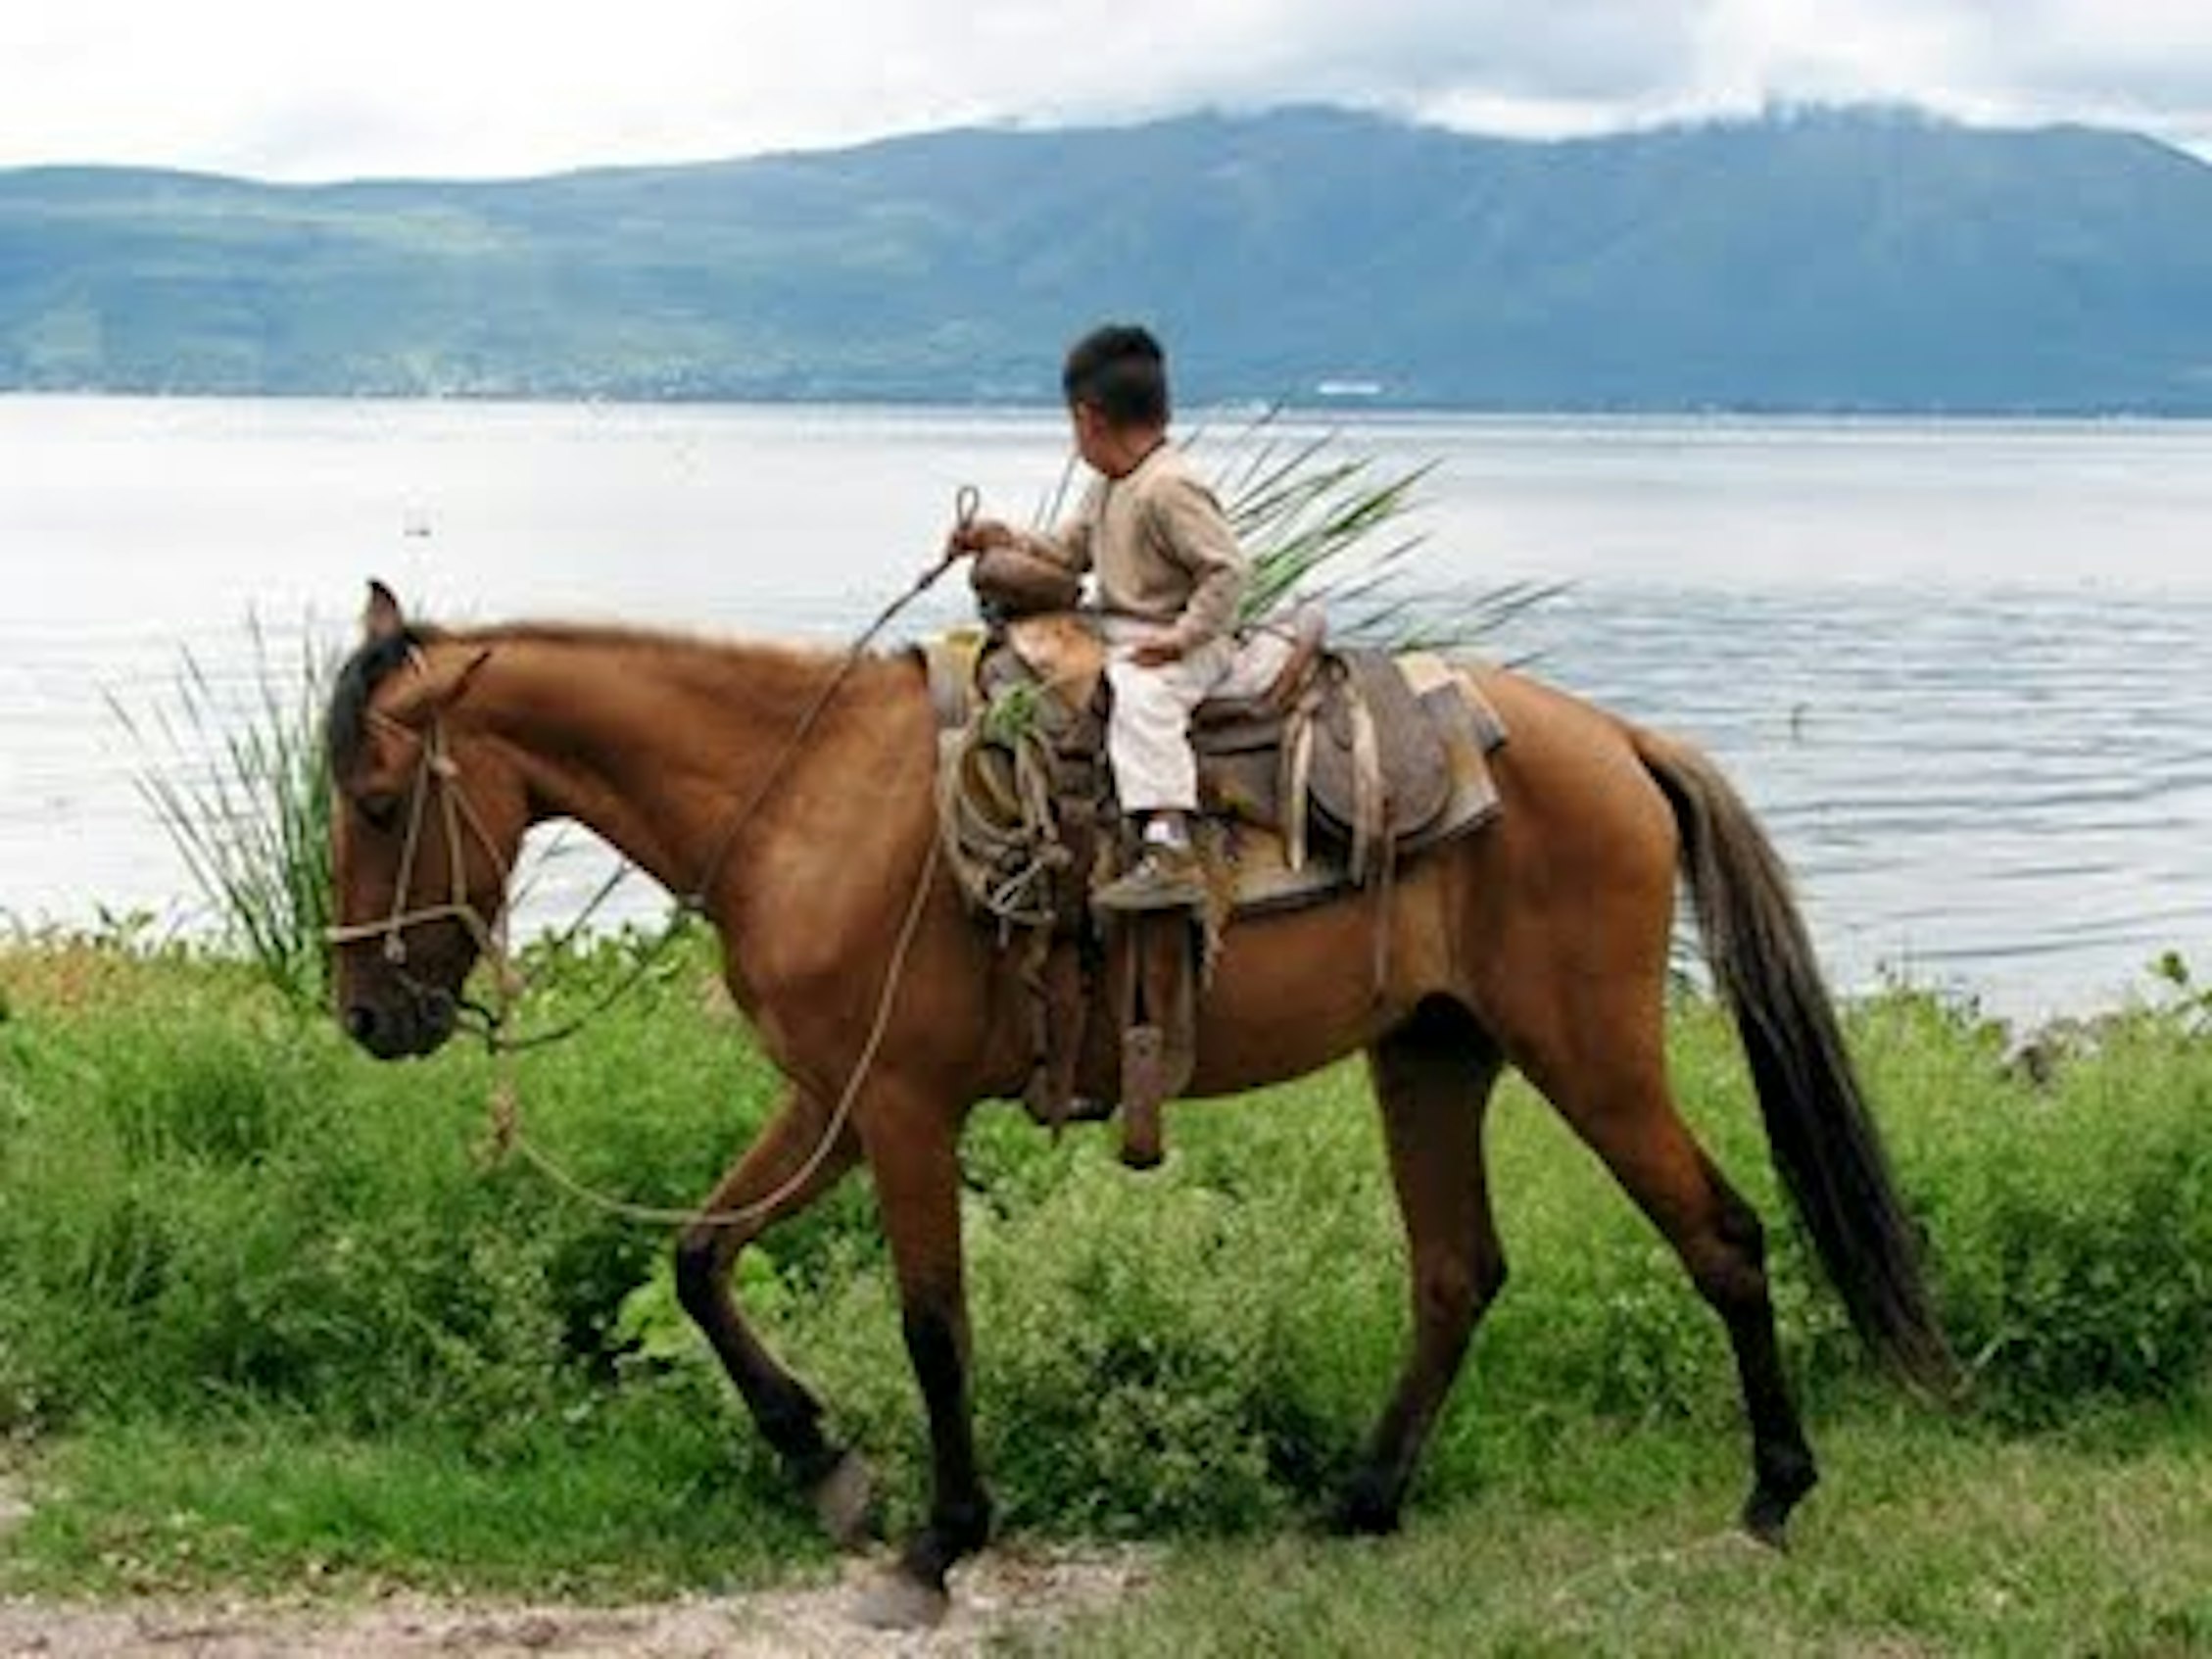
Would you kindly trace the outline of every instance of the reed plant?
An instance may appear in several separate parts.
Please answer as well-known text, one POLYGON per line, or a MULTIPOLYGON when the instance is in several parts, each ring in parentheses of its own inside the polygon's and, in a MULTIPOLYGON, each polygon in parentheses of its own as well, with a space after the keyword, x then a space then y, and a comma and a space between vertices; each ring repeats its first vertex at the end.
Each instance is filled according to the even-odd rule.
POLYGON ((248 619, 248 665, 242 688, 217 682, 197 651, 184 648, 166 700, 135 712, 111 693, 108 705, 130 737, 152 757, 135 779, 138 792, 173 847, 217 926, 219 943, 246 958, 295 1007, 319 1008, 327 991, 326 929, 331 915, 330 783, 320 722, 337 659, 311 630, 289 647, 276 644, 257 616, 248 619))
POLYGON ((1389 469, 1375 456, 1349 450, 1339 430, 1298 437, 1285 433, 1272 413, 1229 441, 1215 474, 1215 489, 1253 564, 1239 618, 1248 625, 1282 615, 1303 603, 1319 604, 1328 612, 1332 636, 1342 642, 1396 650, 1464 652, 1490 645, 1515 615, 1559 594, 1564 584, 1516 581, 1478 587, 1443 585, 1430 580, 1419 565, 1427 533, 1417 526, 1420 488, 1435 463, 1389 469))

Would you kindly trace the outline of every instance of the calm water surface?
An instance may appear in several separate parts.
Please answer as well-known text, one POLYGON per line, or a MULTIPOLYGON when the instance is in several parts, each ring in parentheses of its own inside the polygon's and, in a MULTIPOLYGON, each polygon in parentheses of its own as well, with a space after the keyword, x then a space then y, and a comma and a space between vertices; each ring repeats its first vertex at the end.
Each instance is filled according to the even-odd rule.
MULTIPOLYGON (((1709 746, 1765 818, 1792 864, 1835 978, 1850 986, 1899 973, 2023 1015, 2107 1002, 2141 987, 2143 965, 2167 948, 2212 964, 2212 427, 2151 424, 1509 420, 1411 417, 1353 422, 1338 442, 1386 465, 1436 464, 1424 493, 1425 577, 1473 589, 1523 578, 1573 584, 1496 642, 1554 681, 1709 746)), ((132 784, 163 753, 126 736, 110 702, 146 718, 166 708, 187 645, 226 697, 247 686, 252 616, 289 653, 304 632, 342 641, 372 572, 425 612, 455 619, 571 614, 835 641, 859 626, 932 556, 958 484, 974 481, 1001 514, 1029 516, 1058 482, 1065 438, 1050 415, 953 412, 0 399, 0 918, 84 924, 103 906, 197 925, 188 884, 132 784)), ((549 916, 589 877, 589 858, 557 863, 538 903, 549 916)), ((1214 417, 1199 446, 1224 455, 1241 419, 1214 417)))

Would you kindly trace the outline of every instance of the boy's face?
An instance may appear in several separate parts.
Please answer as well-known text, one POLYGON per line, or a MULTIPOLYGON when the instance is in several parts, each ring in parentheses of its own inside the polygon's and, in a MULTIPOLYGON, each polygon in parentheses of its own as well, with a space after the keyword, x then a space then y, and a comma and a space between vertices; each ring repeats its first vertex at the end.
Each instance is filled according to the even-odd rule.
POLYGON ((1093 471, 1100 471, 1110 478, 1119 478, 1131 465, 1133 442, 1130 427, 1118 427, 1095 403, 1070 403, 1069 408, 1069 427, 1075 431, 1075 451, 1093 471))
POLYGON ((1075 446, 1080 457, 1094 469, 1104 472, 1111 470, 1107 464, 1111 452, 1108 445, 1114 429, 1096 406, 1081 401, 1069 404, 1069 414, 1075 446))
POLYGON ((1097 405, 1080 402, 1068 406, 1077 454, 1091 467, 1112 480, 1128 475, 1164 437, 1163 428, 1139 424, 1117 424, 1097 405))

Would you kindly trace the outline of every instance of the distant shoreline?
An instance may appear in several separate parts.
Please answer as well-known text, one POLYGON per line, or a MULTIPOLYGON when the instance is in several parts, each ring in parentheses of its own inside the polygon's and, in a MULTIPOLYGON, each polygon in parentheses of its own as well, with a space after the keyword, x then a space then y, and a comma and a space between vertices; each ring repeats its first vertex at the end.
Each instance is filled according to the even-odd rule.
MULTIPOLYGON (((1366 397, 1282 399, 1233 398, 1185 405, 1182 420, 1274 415, 1294 421, 1327 420, 1358 424, 1435 420, 1563 423, 1581 421, 1836 424, 1945 423, 2075 426, 2191 425, 2212 421, 2212 406, 2164 409, 2092 405, 2048 407, 1743 405, 1534 406, 1408 402, 1366 397)), ((1057 417, 1062 407, 1049 399, 963 399, 833 394, 718 396, 540 392, 79 388, 0 385, 0 402, 266 403, 291 405, 433 406, 536 409, 604 408, 652 410, 779 409, 1057 417)))

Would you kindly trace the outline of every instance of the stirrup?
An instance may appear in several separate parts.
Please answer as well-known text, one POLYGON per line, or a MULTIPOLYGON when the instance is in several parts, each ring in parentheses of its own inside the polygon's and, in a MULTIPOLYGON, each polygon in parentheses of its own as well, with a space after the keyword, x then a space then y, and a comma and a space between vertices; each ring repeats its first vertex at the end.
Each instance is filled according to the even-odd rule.
POLYGON ((1094 909, 1129 912, 1200 907, 1207 897, 1195 851, 1188 845, 1150 843, 1130 868, 1091 895, 1094 909))

